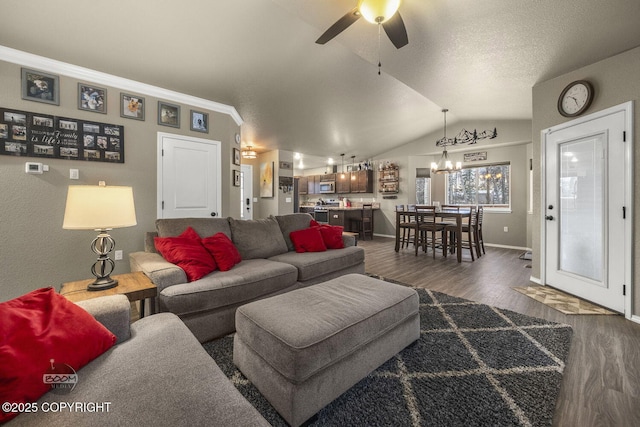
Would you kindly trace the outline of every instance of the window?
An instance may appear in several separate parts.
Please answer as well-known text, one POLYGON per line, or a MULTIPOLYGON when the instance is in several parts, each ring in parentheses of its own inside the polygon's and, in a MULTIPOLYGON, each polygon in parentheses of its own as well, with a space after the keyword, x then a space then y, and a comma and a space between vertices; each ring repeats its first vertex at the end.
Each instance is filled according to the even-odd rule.
POLYGON ((461 205, 473 204, 482 205, 486 207, 505 208, 510 208, 510 164, 494 164, 469 168, 465 168, 459 171, 453 172, 448 174, 446 180, 446 204, 461 205))
POLYGON ((418 177, 416 180, 416 204, 421 205, 431 205, 431 193, 430 188, 431 180, 430 178, 418 177))
POLYGON ((416 168, 416 204, 421 205, 431 205, 431 189, 430 168, 416 168))

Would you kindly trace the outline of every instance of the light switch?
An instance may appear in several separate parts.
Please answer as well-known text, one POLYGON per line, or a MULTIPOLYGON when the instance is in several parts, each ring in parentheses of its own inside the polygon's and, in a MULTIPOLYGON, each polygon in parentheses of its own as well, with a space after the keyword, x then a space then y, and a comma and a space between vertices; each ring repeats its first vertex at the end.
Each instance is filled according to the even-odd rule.
POLYGON ((70 173, 69 178, 74 180, 78 180, 79 178, 79 170, 77 169, 70 169, 70 173))

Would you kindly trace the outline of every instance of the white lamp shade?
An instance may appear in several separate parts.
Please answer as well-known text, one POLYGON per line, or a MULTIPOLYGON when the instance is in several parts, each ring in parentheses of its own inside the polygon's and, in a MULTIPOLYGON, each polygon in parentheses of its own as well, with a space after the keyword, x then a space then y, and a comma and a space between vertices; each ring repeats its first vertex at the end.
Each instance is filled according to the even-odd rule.
POLYGON ((118 186, 109 186, 71 185, 68 189, 63 225, 63 229, 88 229, 101 230, 133 226, 137 224, 134 203, 132 187, 118 186))
POLYGON ((383 23, 390 19, 397 11, 400 5, 400 0, 360 0, 357 7, 362 15, 368 22, 375 23, 383 23))

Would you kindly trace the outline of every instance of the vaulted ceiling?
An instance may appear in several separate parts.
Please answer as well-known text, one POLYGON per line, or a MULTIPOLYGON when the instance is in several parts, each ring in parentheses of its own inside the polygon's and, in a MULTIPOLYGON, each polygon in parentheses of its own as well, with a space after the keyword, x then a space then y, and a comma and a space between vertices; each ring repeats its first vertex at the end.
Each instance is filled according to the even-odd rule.
POLYGON ((242 127, 243 144, 253 144, 259 151, 282 149, 320 156, 355 155, 359 158, 371 157, 435 131, 442 126, 441 108, 449 108, 448 121, 451 125, 460 120, 531 119, 533 85, 640 45, 640 0, 403 0, 400 11, 408 32, 409 44, 398 51, 383 34, 378 44, 378 27, 361 19, 324 46, 313 43, 332 24, 357 4, 357 0, 108 0, 2 0, 1 45, 235 106, 245 122, 242 127), (377 62, 382 61, 382 75, 378 75, 377 62))

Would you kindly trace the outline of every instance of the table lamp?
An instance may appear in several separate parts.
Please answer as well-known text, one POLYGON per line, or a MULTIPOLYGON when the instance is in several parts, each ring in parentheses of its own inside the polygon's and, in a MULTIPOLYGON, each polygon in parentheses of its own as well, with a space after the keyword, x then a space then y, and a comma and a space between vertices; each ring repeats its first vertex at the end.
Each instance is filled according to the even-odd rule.
POLYGON ((86 288, 90 291, 97 291, 117 287, 118 281, 109 277, 115 266, 114 261, 109 258, 109 254, 115 247, 115 241, 107 232, 112 229, 133 226, 137 224, 134 204, 132 187, 116 186, 106 186, 105 181, 100 181, 99 186, 83 185, 69 185, 63 224, 63 229, 88 230, 95 230, 100 234, 91 242, 91 250, 99 256, 90 269, 96 280, 86 288))

